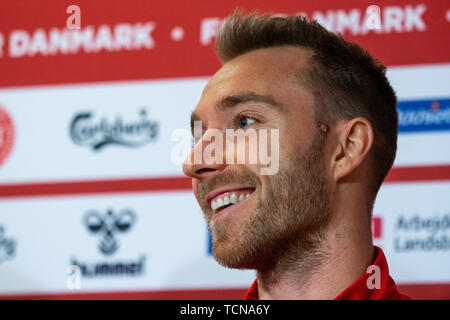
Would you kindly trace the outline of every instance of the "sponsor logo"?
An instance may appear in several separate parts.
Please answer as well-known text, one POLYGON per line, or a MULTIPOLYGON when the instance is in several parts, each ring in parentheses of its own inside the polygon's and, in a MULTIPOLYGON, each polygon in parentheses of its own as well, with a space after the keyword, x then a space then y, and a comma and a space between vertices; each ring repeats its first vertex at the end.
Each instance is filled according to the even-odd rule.
POLYGON ((81 146, 87 146, 96 152, 108 146, 115 145, 136 148, 144 146, 155 141, 159 135, 159 121, 147 119, 148 114, 146 109, 141 109, 138 113, 138 119, 127 121, 119 115, 112 122, 105 116, 98 118, 95 117, 93 112, 89 111, 77 113, 73 118, 70 125, 70 136, 73 142, 81 146))
POLYGON ((144 275, 145 270, 145 266, 146 256, 142 255, 136 260, 119 261, 111 262, 95 262, 97 263, 82 262, 73 257, 71 260, 70 267, 77 267, 81 272, 81 276, 86 278, 122 276, 131 276, 135 277, 144 275))
POLYGON ((394 227, 395 231, 394 244, 394 250, 398 252, 408 253, 420 251, 428 252, 445 251, 450 250, 450 213, 443 213, 430 216, 419 216, 418 214, 409 216, 400 215, 397 219, 394 227))
POLYGON ((13 239, 5 236, 5 229, 1 224, 0 226, 0 264, 1 264, 5 261, 13 258, 15 254, 16 250, 16 241, 13 239))
POLYGON ((10 154, 12 150, 14 142, 14 128, 12 120, 9 114, 0 105, 0 167, 10 154))
POLYGON ((427 131, 450 130, 450 99, 439 99, 437 100, 405 101, 398 103, 399 127, 399 132, 414 132, 427 131))
POLYGON ((208 229, 207 234, 207 254, 210 256, 212 256, 212 242, 211 235, 208 229))
MULTIPOLYGON (((117 235, 129 232, 135 224, 137 219, 136 213, 130 209, 124 209, 115 213, 112 209, 108 209, 104 214, 95 210, 91 210, 86 213, 83 218, 83 223, 88 232, 94 235, 98 235, 100 239, 97 246, 100 252, 103 256, 110 257, 118 252, 119 246, 117 235)), ((72 256, 69 267, 78 269, 82 277, 88 278, 114 276, 140 276, 144 275, 146 258, 145 254, 141 254, 137 259, 131 259, 114 261, 84 262, 72 256)))
POLYGON ((85 215, 84 220, 85 226, 90 233, 102 236, 97 246, 103 255, 111 255, 116 252, 119 246, 117 238, 114 234, 119 233, 123 233, 129 231, 135 222, 136 216, 132 210, 128 209, 124 209, 116 214, 109 208, 106 213, 103 215, 97 211, 90 211, 85 215))

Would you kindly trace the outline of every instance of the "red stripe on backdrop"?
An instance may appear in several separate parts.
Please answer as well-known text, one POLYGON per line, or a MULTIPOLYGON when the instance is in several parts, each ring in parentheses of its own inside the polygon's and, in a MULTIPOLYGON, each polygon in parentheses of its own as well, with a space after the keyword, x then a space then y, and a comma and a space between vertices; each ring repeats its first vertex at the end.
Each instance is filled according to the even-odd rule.
MULTIPOLYGON (((112 292, 73 293, 28 294, 24 295, 0 295, 0 300, 81 300, 85 299, 90 300, 179 300, 241 300, 246 292, 247 288, 238 288, 234 289, 210 289, 182 290, 150 291, 134 291, 112 292)), ((418 284, 398 285, 399 291, 409 296, 414 299, 421 299, 428 300, 437 299, 446 300, 450 299, 450 283, 442 284, 418 284)))
MULTIPOLYGON (((74 181, 60 182, 38 183, 14 184, 0 185, 0 198, 21 197, 48 196, 77 195, 92 194, 115 193, 144 192, 185 191, 191 190, 191 179, 183 176, 177 176, 175 177, 164 177, 124 179, 74 181)), ((429 181, 443 181, 450 180, 450 165, 442 165, 440 166, 400 167, 396 167, 391 170, 384 183, 420 182, 429 181)))
POLYGON ((71 195, 111 193, 143 192, 162 191, 191 190, 191 180, 186 177, 178 176, 180 177, 137 178, 135 179, 95 180, 59 182, 0 185, 0 197, 21 197, 71 195))
POLYGON ((437 165, 433 166, 426 166, 396 167, 392 168, 384 182, 387 183, 418 182, 431 181, 450 180, 450 165, 437 165))
POLYGON ((243 298, 247 289, 239 288, 237 289, 206 289, 184 290, 138 291, 103 292, 81 293, 60 293, 36 294, 14 295, 0 295, 0 300, 68 300, 66 299, 83 300, 85 299, 90 300, 226 300, 230 299, 239 300, 243 298))
POLYGON ((68 0, 54 1, 11 1, 0 1, 0 87, 124 80, 208 76, 214 73, 220 66, 219 60, 214 52, 211 39, 214 31, 212 19, 227 17, 237 5, 247 12, 253 11, 295 14, 302 12, 314 17, 321 16, 334 32, 341 31, 345 39, 358 43, 388 66, 450 62, 449 38, 450 24, 446 19, 448 7, 446 0, 379 0, 375 2, 380 8, 381 32, 363 31, 367 7, 375 3, 371 0, 322 1, 310 0, 297 1, 287 0, 238 0, 216 1, 201 0, 193 1, 157 1, 77 0, 81 13, 81 31, 83 36, 76 41, 62 33, 75 31, 66 29, 67 7, 73 2, 68 0), (151 21, 152 26, 135 37, 145 38, 146 47, 140 47, 131 39, 137 23, 143 24, 151 21), (174 37, 174 30, 178 36, 174 37))

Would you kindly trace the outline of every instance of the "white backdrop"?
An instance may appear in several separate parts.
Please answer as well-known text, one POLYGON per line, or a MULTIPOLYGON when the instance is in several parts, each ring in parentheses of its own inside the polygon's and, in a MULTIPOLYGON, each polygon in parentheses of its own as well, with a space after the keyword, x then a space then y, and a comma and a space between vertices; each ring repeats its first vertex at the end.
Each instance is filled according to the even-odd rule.
MULTIPOLYGON (((153 46, 113 53, 105 49, 97 53, 45 54, 35 45, 36 54, 16 57, 9 52, 12 31, 24 29, 32 36, 37 29, 62 28, 64 2, 57 7, 42 3, 52 9, 39 17, 33 16, 33 7, 27 12, 16 12, 13 1, 0 4, 0 38, 3 42, 0 60, 0 173, 0 296, 15 296, 96 292, 180 290, 239 288, 242 292, 253 282, 255 272, 225 269, 217 264, 210 254, 208 232, 199 208, 189 188, 189 180, 182 177, 181 165, 171 162, 172 131, 182 128, 189 129, 189 118, 209 77, 220 66, 209 43, 202 39, 205 18, 220 20, 237 5, 279 12, 322 12, 324 17, 329 5, 272 3, 259 6, 256 1, 233 2, 214 6, 200 1, 194 11, 178 3, 135 4, 148 10, 131 10, 129 6, 112 2, 110 15, 101 14, 101 6, 80 2, 88 24, 95 25, 154 21, 153 46), (67 267, 74 264, 84 270, 78 290, 69 289, 67 267), (185 25, 185 40, 167 40, 172 26, 185 25), (103 224, 100 231, 92 232, 84 219, 94 212, 103 224), (114 143, 104 144, 106 130, 121 130, 114 143), (121 231, 117 223, 124 212, 131 212, 132 219, 121 231), (100 245, 101 239, 117 249, 102 250, 100 245), (85 115, 72 130, 76 116, 85 115), (182 8, 193 14, 187 18, 182 8)), ((443 12, 444 2, 410 1, 407 5, 400 1, 390 6, 381 0, 382 9, 400 8, 406 17, 397 30, 390 14, 384 16, 383 32, 356 35, 350 24, 343 32, 352 40, 362 43, 388 64, 388 76, 399 98, 400 126, 398 152, 393 171, 381 189, 373 211, 377 229, 373 241, 385 251, 392 275, 398 283, 428 294, 439 287, 439 297, 450 298, 450 56, 439 37, 441 19, 448 30, 443 12), (428 52, 406 47, 412 36, 422 46, 428 46, 428 52), (395 49, 381 44, 397 43, 395 49), (407 17, 414 8, 416 16, 407 17)), ((344 4, 329 3, 330 12, 349 12, 357 6, 362 13, 367 6, 355 1, 344 4)))

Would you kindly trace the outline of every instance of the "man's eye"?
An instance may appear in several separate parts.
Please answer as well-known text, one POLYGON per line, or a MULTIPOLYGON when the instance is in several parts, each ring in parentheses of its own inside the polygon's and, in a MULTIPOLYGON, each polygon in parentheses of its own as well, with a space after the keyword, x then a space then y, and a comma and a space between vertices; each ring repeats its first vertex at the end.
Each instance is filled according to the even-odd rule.
POLYGON ((238 124, 239 128, 243 129, 244 128, 249 125, 251 125, 257 122, 257 120, 253 118, 245 116, 240 116, 238 120, 238 124))

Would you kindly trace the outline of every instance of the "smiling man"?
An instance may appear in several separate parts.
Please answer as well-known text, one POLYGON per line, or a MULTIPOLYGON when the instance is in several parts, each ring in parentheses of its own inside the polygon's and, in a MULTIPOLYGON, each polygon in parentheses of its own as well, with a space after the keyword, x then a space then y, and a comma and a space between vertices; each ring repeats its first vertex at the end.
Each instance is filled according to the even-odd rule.
MULTIPOLYGON (((257 270, 257 278, 246 295, 245 299, 406 299, 397 290, 388 270, 387 263, 381 249, 373 246, 371 232, 371 212, 376 195, 395 158, 397 138, 396 96, 385 75, 385 67, 357 45, 348 42, 302 17, 275 18, 268 15, 244 15, 236 11, 226 22, 216 35, 216 49, 224 65, 209 81, 192 116, 191 124, 201 121, 201 136, 183 166, 184 173, 192 178, 193 190, 205 216, 212 238, 214 259, 226 267, 257 270), (192 161, 197 150, 214 142, 206 136, 211 129, 224 133, 231 129, 257 132, 262 129, 279 132, 279 141, 266 141, 271 151, 275 142, 279 156, 279 168, 275 174, 261 174, 262 162, 242 163, 226 161, 230 148, 224 146, 214 154, 214 161, 208 159, 208 153, 202 152, 202 161, 192 161)), ((254 151, 246 145, 247 155, 254 151)))

